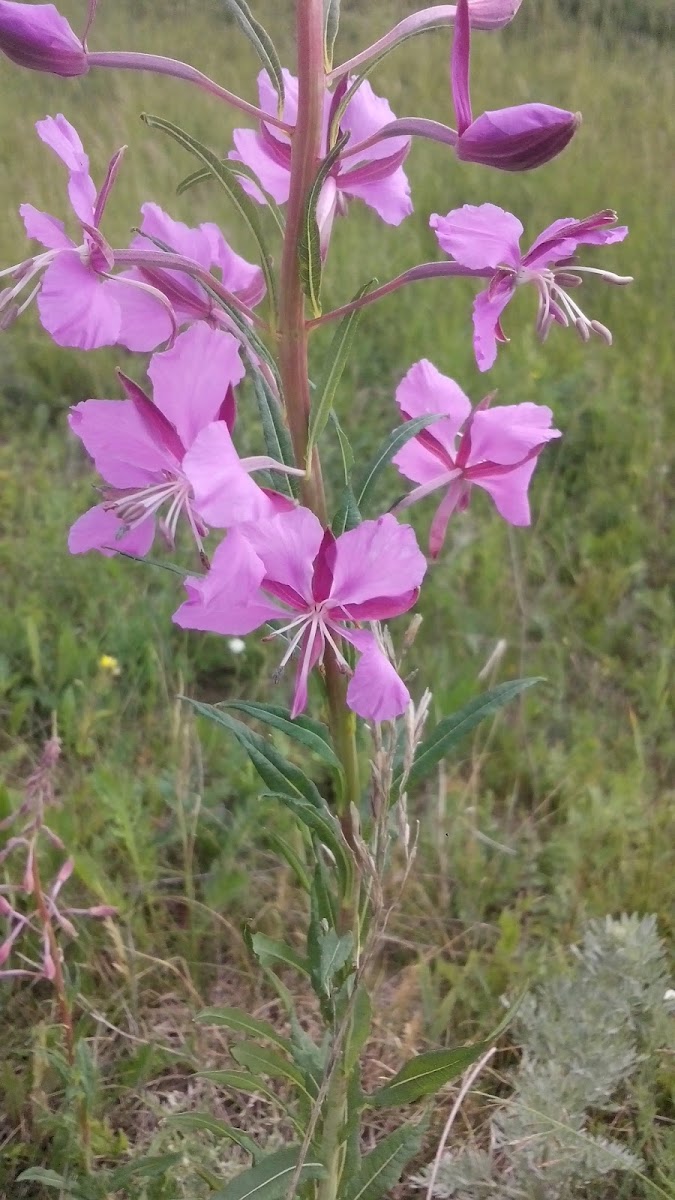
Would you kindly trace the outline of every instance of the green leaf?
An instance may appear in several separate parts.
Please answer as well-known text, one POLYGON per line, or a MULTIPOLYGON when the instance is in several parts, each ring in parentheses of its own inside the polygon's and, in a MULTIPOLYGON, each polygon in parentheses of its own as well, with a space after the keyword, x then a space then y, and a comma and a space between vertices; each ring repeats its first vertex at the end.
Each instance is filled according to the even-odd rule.
POLYGON ((333 61, 334 46, 338 32, 340 17, 340 0, 324 0, 325 25, 324 52, 325 68, 328 73, 332 69, 333 61))
POLYGON ((304 864, 294 849, 282 835, 272 830, 265 830, 265 842, 287 863, 301 888, 308 893, 311 887, 311 880, 304 864))
POLYGON ((282 69, 278 54, 271 38, 265 29, 254 16, 244 0, 224 0, 224 2, 245 35, 251 43, 268 73, 277 92, 279 99, 279 115, 282 111, 285 95, 282 69))
MULTIPOLYGON (((254 391, 263 432, 267 453, 272 457, 288 466, 295 466, 295 460, 291 441, 280 404, 274 396, 270 394, 268 385, 257 371, 252 374, 254 391)), ((279 482, 279 490, 284 490, 290 497, 294 497, 298 485, 293 478, 283 474, 279 482)))
POLYGON ((259 1096, 283 1110, 285 1106, 276 1094, 260 1079, 246 1071, 222 1070, 212 1069, 196 1072, 197 1077, 204 1079, 219 1086, 232 1089, 245 1094, 259 1096))
MULTIPOLYGON (((176 187, 176 194, 180 196, 195 186, 213 179, 213 174, 209 168, 201 168, 187 175, 176 187)), ((262 190, 260 181, 253 170, 242 163, 227 159, 222 160, 237 177, 247 179, 254 183, 258 188, 262 190)), ((265 192, 267 206, 282 234, 284 229, 284 219, 281 210, 270 195, 265 192)))
POLYGON ((50 1187, 64 1191, 69 1195, 74 1195, 66 1179, 61 1175, 51 1170, 37 1167, 28 1169, 18 1176, 17 1182, 34 1182, 39 1183, 46 1187, 50 1187))
MULTIPOLYGON (((340 321, 328 351, 323 373, 317 388, 317 399, 312 408, 306 457, 306 465, 311 463, 313 450, 325 428, 344 369, 349 357, 361 313, 359 309, 346 316, 340 321)), ((359 299, 371 289, 377 281, 373 279, 363 286, 356 295, 355 300, 359 299)))
MULTIPOLYGON (((267 1156, 257 1165, 241 1174, 212 1196, 211 1200, 284 1200, 298 1161, 300 1147, 296 1145, 286 1147, 267 1156)), ((299 1175, 299 1186, 308 1181, 324 1177, 325 1171, 321 1162, 313 1155, 309 1153, 299 1175)))
POLYGON ((284 1079, 294 1084, 310 1103, 312 1099, 312 1093, 308 1090, 303 1073, 292 1063, 275 1051, 260 1046, 252 1042, 245 1042, 231 1047, 231 1053, 235 1060, 241 1065, 256 1074, 264 1074, 271 1078, 284 1079))
POLYGON ((334 410, 330 409, 329 416, 337 436, 342 462, 344 480, 346 488, 350 486, 350 478, 355 459, 351 445, 347 436, 342 428, 334 410))
POLYGON ((343 895, 347 893, 351 882, 353 866, 339 823, 325 806, 318 807, 301 797, 276 792, 273 797, 283 804, 327 847, 334 857, 339 881, 343 895))
POLYGON ((251 731, 246 725, 232 717, 218 707, 182 697, 201 715, 222 726, 232 733, 248 755, 253 765, 265 784, 276 792, 293 792, 299 800, 303 799, 311 806, 321 809, 325 806, 316 787, 297 766, 288 762, 276 749, 273 745, 251 731))
POLYGON ((350 1074, 357 1064, 362 1050, 371 1031, 372 1017, 372 1006, 369 994, 364 984, 359 983, 353 1002, 350 1030, 348 1034, 345 1051, 345 1073, 350 1074))
POLYGON ((174 1167, 182 1158, 181 1153, 169 1153, 164 1155, 154 1156, 145 1156, 112 1171, 109 1180, 112 1189, 119 1189, 125 1187, 127 1183, 135 1179, 155 1179, 160 1178, 174 1167))
POLYGON ((442 415, 429 414, 402 423, 386 438, 367 467, 353 483, 356 506, 360 511, 369 498, 375 483, 382 472, 394 456, 402 447, 422 430, 440 419, 442 415))
POLYGON ((415 1056, 401 1069, 391 1082, 368 1097, 367 1102, 369 1106, 380 1108, 390 1107, 411 1103, 423 1097, 437 1092, 444 1084, 460 1075, 469 1066, 488 1048, 489 1043, 481 1042, 471 1046, 431 1051, 415 1056))
POLYGON ((259 246, 261 264, 273 310, 276 314, 276 288, 272 265, 272 260, 266 245, 258 212, 255 204, 245 192, 235 173, 207 147, 173 123, 151 114, 142 113, 142 120, 151 128, 155 128, 167 133, 190 153, 204 164, 223 187, 259 246))
POLYGON ((290 1042, 278 1032, 270 1023, 253 1017, 244 1010, 233 1007, 213 1007, 200 1011, 194 1019, 200 1024, 211 1026, 223 1026, 235 1032, 263 1037, 285 1050, 290 1050, 290 1042))
POLYGON ((426 1122, 416 1126, 404 1126, 390 1134, 370 1153, 364 1158, 357 1174, 348 1183, 341 1196, 341 1200, 377 1200, 389 1193, 399 1180, 407 1163, 420 1151, 426 1129, 426 1122))
MULTIPOLYGON (((427 736, 417 750, 406 786, 415 785, 431 772, 434 768, 463 737, 472 730, 485 718, 492 715, 511 700, 533 685, 543 681, 541 677, 530 677, 503 683, 471 701, 457 712, 442 719, 427 736)), ((397 783, 401 776, 400 770, 392 782, 397 783)))
POLYGON ((289 710, 281 706, 241 701, 226 701, 218 705, 222 709, 233 709, 279 730, 288 737, 300 743, 323 760, 332 769, 341 774, 342 766, 330 744, 330 735, 326 726, 320 722, 302 715, 292 720, 289 710))
POLYGON ((320 235, 316 215, 318 202, 323 185, 349 138, 349 133, 339 137, 322 162, 307 197, 298 249, 299 255, 299 272, 304 293, 310 301, 315 318, 321 315, 320 295, 322 276, 322 263, 320 247, 320 235))
POLYGON ((227 1123, 208 1114, 202 1113, 184 1113, 169 1116, 165 1121, 168 1126, 183 1132, 207 1132, 217 1137, 226 1139, 233 1142, 249 1153, 255 1162, 261 1158, 261 1152, 255 1141, 227 1123))
POLYGON ((251 938, 251 948, 261 966, 265 968, 276 962, 280 962, 306 975, 310 974, 307 964, 298 953, 286 944, 261 933, 254 933, 251 938))
POLYGON ((332 521, 332 530, 336 537, 349 529, 353 529, 361 523, 361 516, 356 503, 356 499, 350 483, 345 488, 342 494, 341 500, 332 521))
POLYGON ((329 996, 333 989, 333 981, 335 977, 346 965, 351 959, 355 940, 351 931, 339 937, 334 929, 329 929, 321 941, 320 950, 319 976, 320 988, 325 995, 329 996))

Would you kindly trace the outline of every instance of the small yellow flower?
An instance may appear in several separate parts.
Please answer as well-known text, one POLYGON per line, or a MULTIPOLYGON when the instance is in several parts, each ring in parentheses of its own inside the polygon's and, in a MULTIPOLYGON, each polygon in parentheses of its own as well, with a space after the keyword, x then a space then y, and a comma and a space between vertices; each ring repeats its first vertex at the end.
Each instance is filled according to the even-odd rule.
POLYGON ((113 656, 104 653, 99 659, 98 663, 99 669, 103 672, 115 677, 119 676, 121 673, 121 668, 117 659, 113 656))

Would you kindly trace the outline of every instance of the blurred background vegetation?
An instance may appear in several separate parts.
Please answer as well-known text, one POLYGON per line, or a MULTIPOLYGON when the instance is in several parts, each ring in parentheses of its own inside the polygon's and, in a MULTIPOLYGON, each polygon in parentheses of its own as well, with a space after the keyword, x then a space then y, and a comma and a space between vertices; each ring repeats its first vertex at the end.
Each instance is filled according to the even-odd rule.
MULTIPOLYGON (((672 940, 675 853, 673 683, 673 275, 674 15, 671 0, 526 0, 514 25, 498 35, 476 35, 473 77, 475 110, 538 99, 583 112, 583 128, 561 158, 534 174, 505 176, 457 163, 439 146, 415 145, 408 162, 416 213, 400 231, 386 228, 360 205, 336 226, 324 300, 339 303, 375 274, 382 280, 438 252, 427 216, 488 199, 519 214, 529 240, 554 218, 614 207, 631 229, 627 241, 587 259, 636 278, 630 290, 584 284, 584 307, 615 332, 612 350, 556 329, 543 348, 533 336, 533 297, 524 288, 506 315, 511 340, 487 382, 474 367, 470 333, 471 283, 441 281, 398 294, 363 316, 357 353, 343 381, 337 405, 358 457, 396 423, 392 391, 410 363, 425 355, 458 380, 475 401, 495 386, 503 403, 549 403, 565 437, 543 454, 532 491, 534 526, 521 532, 504 526, 480 494, 454 525, 442 560, 430 570, 418 642, 418 688, 432 687, 437 713, 456 707, 490 681, 540 673, 548 681, 469 743, 412 809, 420 824, 420 854, 382 964, 382 1004, 388 1018, 377 1060, 396 1067, 406 1047, 470 1038, 493 1027, 500 997, 547 973, 590 915, 654 912, 661 935, 672 940)), ((190 1068, 207 1053, 190 1024, 190 1011, 223 998, 260 1004, 238 929, 245 918, 271 933, 302 918, 302 902, 273 855, 270 838, 291 836, 282 813, 259 807, 256 778, 233 744, 193 719, 177 697, 269 696, 271 659, 253 636, 241 655, 213 636, 186 635, 169 623, 181 591, 175 575, 139 562, 67 556, 66 529, 91 500, 94 477, 66 427, 67 406, 90 396, 117 396, 116 363, 141 379, 145 363, 118 350, 82 355, 53 347, 31 312, 0 340, 0 819, 16 805, 56 713, 64 747, 54 825, 76 857, 73 891, 119 906, 120 922, 85 933, 70 953, 82 1024, 97 1069, 94 1105, 103 1157, 123 1153, 131 1140, 162 1149, 161 1114, 190 1104, 190 1068), (115 656, 119 675, 101 667, 101 655, 115 656)), ((79 130, 98 179, 119 144, 129 146, 104 229, 113 244, 124 244, 146 198, 189 223, 216 219, 242 253, 254 254, 214 184, 176 198, 175 186, 194 166, 177 147, 141 125, 141 111, 159 112, 225 153, 235 120, 214 101, 168 80, 96 71, 83 80, 59 81, 0 63, 0 264, 12 264, 27 253, 17 205, 25 200, 63 217, 67 211, 63 169, 33 133, 35 119, 61 110, 79 130)), ((7 1095, 0 1131, 0 1196, 38 1197, 12 1181, 28 1163, 58 1164, 61 1092, 49 1062, 57 1020, 40 988, 2 986, 0 1087, 7 1095)), ((101 1, 91 48, 141 49, 185 58, 232 89, 253 98, 258 64, 216 0, 101 1)), ((675 1177, 675 1076, 671 1060, 654 1055, 651 1074, 619 1100, 622 1136, 661 1179, 675 1177)), ((393 54, 371 79, 396 112, 450 120, 446 34, 419 38, 393 54)), ((345 8, 337 55, 346 58, 414 8, 413 3, 352 1, 345 8)), ((289 61, 291 4, 260 0, 255 7, 289 61)), ((627 1191, 608 1181, 594 1198, 649 1196, 648 1185, 632 1179, 627 1191)), ((84 4, 73 0, 62 9, 79 29, 84 4)), ((390 503, 399 487, 394 471, 380 498, 390 503)), ((257 435, 242 398, 243 437, 257 435)), ((471 1135, 480 1136, 483 1109, 477 1104, 471 1135)), ((414 514, 422 531, 430 513, 414 514)), ((316 338, 316 363, 327 341, 316 338)))

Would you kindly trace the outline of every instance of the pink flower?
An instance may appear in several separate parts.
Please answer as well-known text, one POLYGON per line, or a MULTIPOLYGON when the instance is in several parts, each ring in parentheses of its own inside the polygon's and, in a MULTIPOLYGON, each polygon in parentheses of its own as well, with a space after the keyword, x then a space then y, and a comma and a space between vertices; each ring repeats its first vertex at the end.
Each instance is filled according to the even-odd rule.
POLYGON ((604 245, 622 241, 628 232, 626 227, 616 225, 616 213, 606 209, 582 220, 571 218, 557 220, 543 231, 524 255, 519 248, 523 226, 515 216, 490 203, 478 206, 466 205, 443 216, 432 214, 430 221, 442 249, 463 267, 479 270, 491 269, 494 273, 486 290, 477 296, 473 308, 474 346, 478 368, 485 371, 495 363, 498 343, 508 341, 501 327, 501 315, 520 284, 534 284, 539 296, 536 329, 543 341, 554 321, 566 327, 572 324, 585 342, 595 332, 611 345, 611 333, 599 322, 589 318, 565 290, 582 284, 582 274, 595 274, 608 283, 625 284, 633 280, 597 268, 577 266, 575 256, 579 245, 604 245))
POLYGON ((352 673, 339 644, 341 638, 355 647, 360 656, 347 690, 347 704, 363 718, 377 721, 393 719, 404 711, 410 698, 406 687, 383 652, 374 633, 357 627, 361 623, 387 619, 405 613, 415 602, 427 565, 410 527, 400 526, 391 514, 363 524, 336 539, 307 508, 299 508, 255 525, 242 526, 229 533, 216 552, 207 578, 187 580, 188 599, 172 618, 180 627, 241 636, 272 620, 284 622, 273 636, 288 635, 288 643, 279 668, 280 672, 297 648, 300 653, 291 715, 295 717, 306 707, 309 672, 321 661, 330 646, 342 670, 352 673))
MULTIPOLYGON (((103 185, 98 193, 89 172, 89 161, 77 132, 63 114, 36 122, 37 135, 63 160, 69 174, 68 193, 72 209, 78 221, 82 240, 79 244, 68 236, 61 220, 38 210, 30 203, 19 207, 27 235, 46 247, 46 251, 0 273, 13 278, 16 282, 0 296, 0 327, 9 323, 24 311, 36 295, 41 322, 57 344, 82 349, 92 349, 122 341, 129 349, 146 350, 157 345, 146 335, 143 321, 136 322, 126 340, 122 330, 124 304, 137 289, 106 276, 114 265, 112 252, 100 231, 101 219, 121 161, 122 149, 111 159, 103 185), (29 284, 34 284, 26 300, 18 304, 18 298, 29 284)), ((162 296, 150 297, 145 292, 136 307, 144 303, 144 318, 158 308, 172 331, 175 326, 164 310, 170 310, 162 296)))
POLYGON ((471 403, 455 381, 441 374, 430 361, 422 360, 412 366, 397 389, 396 399, 405 421, 425 415, 444 414, 441 419, 411 439, 392 459, 401 474, 419 485, 395 509, 399 511, 441 488, 444 494, 431 525, 429 551, 432 558, 437 556, 443 544, 449 520, 454 511, 467 509, 472 484, 488 492, 501 516, 515 526, 529 525, 531 519, 527 491, 540 453, 546 443, 561 436, 560 431, 551 427, 552 413, 548 407, 526 402, 488 410, 489 396, 472 411, 471 403))
POLYGON ((165 508, 161 529, 172 546, 180 516, 185 516, 201 555, 205 558, 202 540, 206 533, 205 518, 223 526, 270 516, 290 502, 261 490, 248 475, 261 467, 287 469, 268 458, 239 459, 232 444, 228 426, 233 417, 232 389, 245 374, 234 336, 198 323, 179 336, 171 350, 153 356, 148 372, 153 385, 154 402, 133 382, 120 374, 128 399, 121 401, 92 399, 72 407, 69 421, 72 431, 81 439, 106 484, 103 502, 82 515, 70 529, 69 548, 73 554, 96 549, 109 556, 120 550, 141 557, 151 548, 155 533, 155 513, 165 508))
POLYGON ((10 0, 0 0, 0 50, 11 60, 21 66, 66 77, 84 75, 88 70, 87 56, 82 44, 66 20, 52 4, 15 3, 10 0))
POLYGON ((471 26, 469 0, 458 0, 453 42, 451 69, 451 84, 458 129, 455 151, 460 160, 477 163, 508 171, 528 170, 541 165, 560 153, 571 139, 580 122, 579 115, 546 104, 532 103, 486 112, 473 120, 469 87, 471 26))
MULTIPOLYGON (((265 295, 264 277, 260 268, 249 263, 232 250, 215 224, 206 222, 195 229, 173 219, 155 203, 145 203, 142 207, 141 234, 136 236, 131 243, 130 250, 145 250, 154 248, 154 239, 208 271, 214 267, 219 270, 221 284, 247 307, 255 307, 265 295)), ((227 316, 223 309, 212 300, 203 287, 185 272, 154 267, 134 268, 117 276, 118 280, 128 280, 151 285, 165 296, 174 314, 175 324, 179 326, 202 319, 215 327, 227 326, 227 316)), ((154 348, 170 339, 174 331, 171 313, 158 304, 141 289, 128 288, 122 312, 122 323, 118 340, 131 349, 141 348, 134 344, 139 329, 146 344, 143 348, 154 348)))
MULTIPOLYGON (((349 142, 336 162, 323 186, 317 209, 322 247, 325 253, 335 213, 345 214, 348 198, 360 198, 388 224, 399 225, 412 211, 409 185, 402 167, 410 146, 409 138, 401 137, 378 143, 350 157, 349 142)), ((285 204, 289 197, 291 148, 289 137, 262 123, 259 130, 235 129, 234 136, 235 149, 229 157, 246 165, 255 173, 263 189, 279 204, 285 204)), ((340 121, 340 133, 348 132, 353 145, 369 139, 396 118, 386 99, 376 96, 367 80, 357 90, 340 121)), ((297 122, 298 80, 284 69, 285 100, 283 119, 293 127, 297 122)), ((332 115, 348 86, 345 78, 333 95, 327 95, 324 108, 322 157, 328 153, 328 139, 332 115)), ((277 94, 264 70, 258 77, 260 108, 274 115, 277 109, 277 94)), ((264 194, 244 178, 242 184, 258 203, 265 203, 264 194)))

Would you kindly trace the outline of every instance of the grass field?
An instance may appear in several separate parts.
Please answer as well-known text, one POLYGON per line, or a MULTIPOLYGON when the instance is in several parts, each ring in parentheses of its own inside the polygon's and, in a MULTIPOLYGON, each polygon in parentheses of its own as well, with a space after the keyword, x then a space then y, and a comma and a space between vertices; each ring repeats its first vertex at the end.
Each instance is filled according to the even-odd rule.
MULTIPOLYGON (((503 526, 479 495, 452 533, 423 601, 424 624, 418 638, 420 687, 430 685, 438 713, 457 707, 480 688, 479 676, 498 645, 490 681, 537 673, 548 681, 465 746, 415 807, 422 849, 382 963, 382 1037, 373 1057, 373 1072, 396 1068, 409 1049, 486 1034, 496 1022, 500 998, 547 974, 592 915, 654 912, 661 936, 672 945, 675 853, 673 689, 675 642, 672 520, 675 346, 673 338, 672 158, 675 106, 673 44, 564 21, 542 2, 502 35, 475 37, 474 103, 489 108, 536 98, 584 112, 582 131, 560 159, 534 174, 507 176, 455 164, 439 146, 415 145, 408 164, 417 213, 400 232, 382 227, 360 206, 336 230, 325 303, 346 300, 373 274, 383 279, 436 253, 427 214, 489 199, 519 214, 532 238, 553 219, 613 206, 632 231, 625 244, 602 251, 593 261, 636 277, 631 289, 585 288, 587 308, 614 331, 615 346, 582 345, 558 329, 543 348, 533 338, 533 296, 519 296, 506 317, 512 339, 486 383, 473 364, 469 320, 472 285, 440 280, 394 296, 363 317, 360 348, 343 382, 337 405, 358 456, 395 424, 391 391, 412 361, 426 355, 476 399, 496 386, 505 404, 527 399, 551 405, 565 437, 543 456, 533 488, 534 526, 521 532, 503 526)), ((204 1002, 262 1004, 239 932, 245 918, 274 934, 285 917, 300 927, 303 907, 262 830, 285 834, 284 817, 267 807, 261 815, 254 772, 232 744, 193 718, 177 697, 267 696, 272 660, 253 636, 238 656, 215 637, 188 636, 169 623, 179 592, 176 576, 143 564, 66 553, 66 528, 89 502, 93 477, 65 428, 67 406, 90 396, 116 396, 117 351, 78 355, 53 347, 29 313, 0 342, 0 819, 16 804, 56 713, 63 751, 53 825, 75 855, 73 892, 119 908, 120 921, 85 931, 69 953, 80 1021, 95 1067, 91 1101, 101 1159, 124 1155, 130 1143, 163 1149, 162 1113, 196 1103, 190 1070, 220 1050, 191 1027, 191 1013, 204 1002), (105 653, 119 660, 117 677, 100 667, 105 653)), ((61 110, 79 129, 97 176, 120 143, 129 147, 106 231, 120 245, 149 197, 189 223, 215 218, 233 239, 240 235, 224 201, 207 185, 178 199, 172 194, 193 163, 137 119, 144 109, 172 118, 220 151, 228 148, 233 120, 212 100, 157 79, 99 73, 80 81, 56 81, 16 69, 0 61, 0 264, 13 263, 25 253, 18 202, 65 214, 62 170, 32 132, 35 119, 61 110)), ((15 984, 0 990, 0 1095, 0 1197, 35 1200, 49 1194, 13 1182, 27 1165, 64 1166, 68 1102, 52 1060, 58 1020, 47 991, 15 984)), ((255 60, 214 4, 157 2, 128 9, 101 3, 94 48, 136 48, 182 56, 231 88, 252 96, 255 60)), ((666 1054, 621 1099, 618 1127, 661 1182, 675 1175, 675 1068, 666 1054)), ((398 50, 372 79, 397 113, 450 119, 446 77, 447 38, 437 34, 398 50)), ((347 4, 341 45, 346 56, 413 6, 347 4)), ((648 1183, 632 1180, 591 1193, 594 1200, 651 1196, 648 1183)), ((270 1, 257 7, 284 48, 288 23, 270 1)), ((478 1136, 485 1110, 476 1100, 467 1136, 478 1136)), ((392 501, 398 485, 392 472, 381 499, 392 501)))

